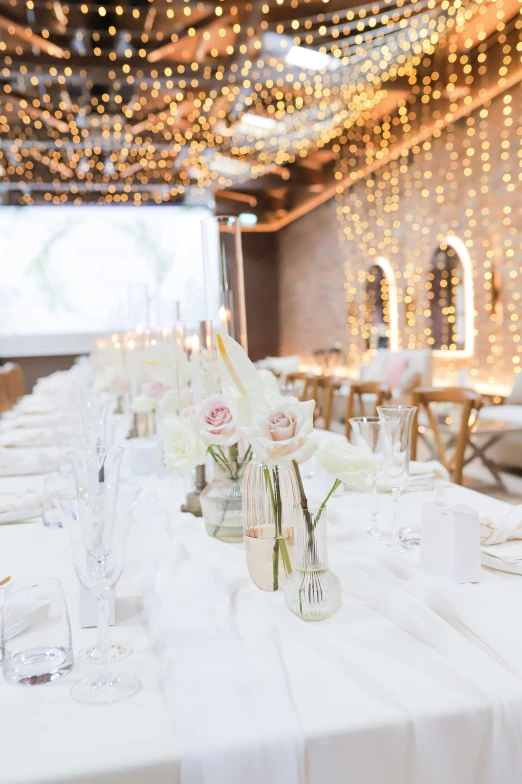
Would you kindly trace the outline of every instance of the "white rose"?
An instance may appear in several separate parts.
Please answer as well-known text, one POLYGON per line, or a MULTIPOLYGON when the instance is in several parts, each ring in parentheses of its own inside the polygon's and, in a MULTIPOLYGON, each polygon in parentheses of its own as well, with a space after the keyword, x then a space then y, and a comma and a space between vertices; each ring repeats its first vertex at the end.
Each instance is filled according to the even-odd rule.
POLYGON ((252 446, 257 458, 265 462, 283 465, 288 465, 292 462, 302 463, 311 458, 317 448, 317 444, 311 437, 313 430, 313 415, 315 404, 313 400, 302 403, 295 398, 283 398, 273 407, 264 412, 255 422, 253 426, 241 428, 243 433, 252 446))
POLYGON ((330 441, 319 447, 316 454, 317 459, 326 472, 351 487, 356 487, 360 489, 367 489, 366 478, 374 474, 377 469, 377 465, 373 456, 361 446, 353 446, 343 439, 339 438, 330 441))
POLYGON ((167 468, 179 471, 186 471, 204 463, 206 456, 206 447, 202 439, 195 429, 193 424, 187 419, 180 419, 173 422, 166 422, 164 428, 164 462, 167 468))
POLYGON ((155 409, 157 405, 157 400, 153 399, 148 396, 143 394, 136 397, 133 401, 131 405, 132 410, 136 413, 152 413, 155 409))

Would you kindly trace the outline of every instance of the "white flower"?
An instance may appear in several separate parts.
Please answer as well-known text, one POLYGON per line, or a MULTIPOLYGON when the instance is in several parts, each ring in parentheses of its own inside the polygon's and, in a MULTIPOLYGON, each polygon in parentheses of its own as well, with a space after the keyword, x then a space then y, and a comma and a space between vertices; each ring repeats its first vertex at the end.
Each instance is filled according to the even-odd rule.
POLYGON ((192 423, 187 419, 183 418, 172 422, 166 422, 164 429, 164 462, 167 468, 179 471, 186 471, 204 463, 206 456, 206 446, 192 423))
POLYGON ((265 411, 255 422, 253 426, 241 428, 243 433, 252 446, 257 458, 265 462, 287 465, 294 461, 298 463, 304 462, 311 458, 317 447, 316 442, 310 437, 313 432, 313 414, 315 406, 315 401, 300 402, 295 398, 283 398, 274 406, 265 411))
POLYGON ((361 446, 353 446, 343 439, 339 438, 330 441, 319 447, 316 454, 317 459, 325 471, 347 485, 361 489, 367 489, 366 478, 376 472, 377 465, 373 456, 361 446))
POLYGON ((158 401, 144 394, 143 394, 136 397, 133 401, 131 405, 132 410, 136 413, 151 413, 155 411, 158 401))

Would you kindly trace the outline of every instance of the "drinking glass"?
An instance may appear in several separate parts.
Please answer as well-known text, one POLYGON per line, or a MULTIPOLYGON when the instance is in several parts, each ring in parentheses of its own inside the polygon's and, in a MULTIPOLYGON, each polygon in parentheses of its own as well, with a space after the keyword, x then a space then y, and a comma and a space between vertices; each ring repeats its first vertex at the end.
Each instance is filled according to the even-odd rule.
POLYGON ((375 538, 379 539, 384 535, 377 525, 379 506, 377 480, 383 469, 384 461, 384 443, 381 420, 377 417, 369 417, 359 416, 350 419, 352 443, 362 447, 372 455, 375 461, 375 472, 368 477, 371 490, 370 511, 372 523, 369 533, 375 538))
POLYGON ((26 686, 37 685, 54 681, 69 674, 73 667, 73 656, 70 626, 66 602, 60 581, 53 578, 44 577, 32 579, 19 580, 9 583, 6 589, 2 617, 2 649, 3 673, 7 682, 26 686))
POLYGON ((73 468, 78 493, 85 489, 92 493, 97 489, 99 484, 107 482, 112 485, 118 482, 121 462, 124 451, 124 447, 108 447, 94 446, 96 447, 71 450, 67 453, 73 468))
POLYGON ((46 476, 44 480, 42 498, 42 521, 45 527, 56 528, 62 527, 62 514, 58 502, 60 500, 73 501, 76 496, 76 489, 74 475, 69 468, 70 473, 63 471, 56 471, 46 476))
POLYGON ((103 482, 94 493, 83 492, 82 501, 72 505, 62 504, 64 525, 68 529, 74 566, 81 584, 94 594, 98 601, 98 623, 96 644, 87 658, 103 666, 103 672, 98 675, 87 676, 74 686, 71 693, 75 700, 88 704, 106 704, 129 698, 140 690, 142 684, 135 675, 128 673, 112 673, 105 669, 113 659, 129 652, 129 647, 122 651, 123 646, 115 646, 111 643, 109 621, 108 595, 115 587, 121 575, 125 560, 126 542, 134 503, 139 493, 139 487, 120 482, 113 485, 103 482))
POLYGON ((409 473, 409 467, 411 436, 411 429, 416 407, 398 405, 396 406, 379 406, 377 410, 382 423, 382 428, 384 448, 384 470, 389 483, 393 501, 393 512, 392 535, 389 546, 398 551, 404 550, 403 542, 412 543, 419 543, 418 533, 415 538, 408 539, 407 528, 400 529, 398 511, 399 500, 405 488, 409 473))

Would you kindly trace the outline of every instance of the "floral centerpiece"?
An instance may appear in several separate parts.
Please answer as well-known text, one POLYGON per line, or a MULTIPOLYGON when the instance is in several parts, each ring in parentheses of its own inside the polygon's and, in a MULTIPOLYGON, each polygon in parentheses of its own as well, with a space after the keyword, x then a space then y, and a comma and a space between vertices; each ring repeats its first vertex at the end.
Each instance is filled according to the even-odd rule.
MULTIPOLYGON (((300 571, 318 570, 317 533, 325 537, 321 524, 326 505, 341 483, 366 490, 366 479, 374 469, 373 457, 361 447, 352 446, 343 439, 333 439, 319 448, 313 433, 314 401, 301 402, 294 398, 264 393, 261 382, 254 367, 238 344, 226 335, 218 335, 218 343, 221 375, 224 394, 239 423, 239 428, 251 445, 264 477, 264 483, 252 480, 253 488, 250 492, 248 480, 254 472, 254 463, 249 467, 245 487, 245 531, 247 535, 247 559, 254 546, 249 541, 251 530, 258 531, 262 523, 259 510, 268 508, 258 498, 264 493, 269 498, 272 518, 267 528, 272 534, 273 543, 270 549, 272 582, 266 589, 275 590, 281 587, 281 561, 284 568, 284 575, 287 579, 293 571, 290 552, 294 536, 294 524, 304 529, 298 535, 301 551, 299 555, 300 571), (331 488, 316 509, 310 510, 299 465, 315 455, 326 472, 334 477, 331 488), (281 472, 290 470, 294 480, 286 483, 290 498, 285 499, 281 491, 281 472), (289 505, 293 511, 292 520, 289 516, 289 505), (287 520, 283 520, 286 504, 287 520)), ((256 577, 257 565, 252 558, 248 563, 251 576, 260 587, 266 587, 256 577)), ((321 592, 308 591, 310 600, 319 598, 321 592)), ((286 584, 285 593, 296 583, 294 578, 286 584)), ((304 580, 300 592, 306 589, 304 580)), ((337 592, 340 598, 340 583, 337 592)))
POLYGON ((242 481, 245 468, 251 458, 252 452, 250 445, 242 438, 227 403, 221 395, 213 395, 198 406, 191 406, 184 410, 179 418, 172 422, 166 422, 164 430, 164 459, 166 467, 179 471, 188 471, 205 462, 206 456, 210 455, 214 466, 214 478, 201 493, 200 500, 207 531, 213 537, 230 542, 243 541, 243 531, 241 514, 242 498, 242 481))

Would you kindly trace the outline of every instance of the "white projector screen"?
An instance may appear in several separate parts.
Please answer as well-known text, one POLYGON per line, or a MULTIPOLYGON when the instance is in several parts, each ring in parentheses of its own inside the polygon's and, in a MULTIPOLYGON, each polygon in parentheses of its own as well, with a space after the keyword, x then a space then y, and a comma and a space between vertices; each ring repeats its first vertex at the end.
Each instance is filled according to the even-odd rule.
POLYGON ((58 206, 0 207, 0 333, 1 337, 89 334, 125 329, 137 326, 129 323, 128 286, 140 283, 148 285, 149 313, 149 326, 173 326, 161 322, 172 312, 174 300, 182 303, 181 316, 184 321, 196 323, 205 316, 202 252, 200 222, 211 214, 206 208, 174 206, 147 207, 105 206, 58 206))

